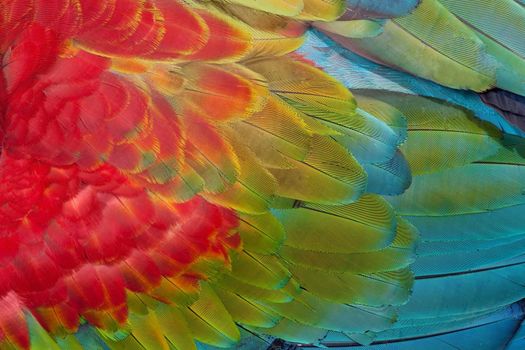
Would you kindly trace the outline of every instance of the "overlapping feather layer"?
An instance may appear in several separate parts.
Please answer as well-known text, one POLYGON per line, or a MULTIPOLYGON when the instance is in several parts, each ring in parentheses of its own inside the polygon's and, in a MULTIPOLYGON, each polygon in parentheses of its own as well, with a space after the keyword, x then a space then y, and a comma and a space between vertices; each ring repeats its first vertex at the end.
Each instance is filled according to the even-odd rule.
MULTIPOLYGON (((523 169, 523 139, 512 135, 523 135, 520 131, 482 103, 478 95, 472 92, 454 90, 369 61, 339 46, 319 32, 312 32, 299 52, 307 58, 320 63, 323 69, 344 82, 356 96, 365 96, 376 99, 398 110, 407 120, 407 141, 401 148, 411 168, 413 177, 411 187, 401 195, 389 198, 395 209, 418 228, 421 236, 414 268, 415 277, 414 290, 409 302, 400 308, 398 321, 391 329, 378 333, 368 349, 411 349, 415 348, 436 349, 519 349, 523 342, 523 329, 519 327, 525 315, 522 299, 525 295, 523 265, 525 223, 522 212, 524 178, 523 169), (483 123, 475 118, 487 120, 508 134, 501 134, 487 123, 483 123)), ((336 333, 330 333, 324 340, 324 345, 358 347, 355 341, 336 333)), ((511 105, 519 112, 520 103, 511 105)), ((519 79, 521 73, 516 69, 515 74, 519 79)), ((508 25, 511 31, 517 29, 508 25)))
POLYGON ((346 10, 344 2, 311 0, 218 1, 132 0, 61 0, 45 1, 13 0, 0 2, 0 51, 3 63, 0 83, 2 150, 0 164, 0 345, 4 349, 88 349, 101 346, 117 349, 194 349, 196 341, 226 348, 239 342, 241 331, 273 335, 296 341, 316 343, 331 329, 357 338, 389 328, 410 294, 413 278, 410 270, 417 233, 413 226, 398 216, 382 196, 402 193, 410 183, 410 171, 398 148, 406 138, 404 117, 396 110, 364 95, 355 97, 341 84, 300 57, 288 54, 300 46, 307 20, 334 20, 346 10))

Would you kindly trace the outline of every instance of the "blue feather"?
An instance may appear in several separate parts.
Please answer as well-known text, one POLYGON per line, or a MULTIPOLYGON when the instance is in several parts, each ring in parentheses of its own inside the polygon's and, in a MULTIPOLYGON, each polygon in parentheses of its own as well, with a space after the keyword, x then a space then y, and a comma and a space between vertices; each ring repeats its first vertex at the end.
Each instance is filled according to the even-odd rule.
MULTIPOLYGON (((509 341, 507 346, 505 350, 520 350, 525 349, 525 321, 522 321, 521 324, 514 335, 514 337, 509 341)), ((525 317, 522 316, 521 320, 525 319, 525 317)))
MULTIPOLYGON (((508 342, 510 350, 523 350, 519 346, 524 344, 525 326, 511 339, 514 330, 520 327, 521 320, 525 317, 525 311, 521 303, 516 303, 473 318, 444 322, 438 324, 412 327, 408 326, 399 326, 395 329, 378 334, 374 343, 369 346, 362 346, 340 333, 330 332, 324 340, 323 344, 331 349, 347 350, 357 348, 365 350, 417 350, 421 349, 442 350, 488 350, 503 349, 508 342)), ((309 349, 314 348, 303 345, 299 349, 309 349)))
POLYGON ((311 30, 307 33, 305 43, 297 52, 314 62, 324 70, 345 84, 350 89, 373 89, 386 90, 430 97, 438 98, 448 102, 462 106, 470 110, 479 118, 490 122, 508 134, 525 136, 525 132, 521 131, 507 121, 495 111, 483 103, 478 95, 472 92, 451 89, 421 78, 374 63, 340 46, 325 35, 315 30, 311 30))

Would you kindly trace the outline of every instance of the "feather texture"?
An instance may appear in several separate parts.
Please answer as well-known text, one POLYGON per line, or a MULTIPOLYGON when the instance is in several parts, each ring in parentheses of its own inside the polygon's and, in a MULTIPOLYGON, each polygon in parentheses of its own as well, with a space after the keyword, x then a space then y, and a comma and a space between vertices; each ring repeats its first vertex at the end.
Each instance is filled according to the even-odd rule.
MULTIPOLYGON (((300 45, 308 20, 332 21, 346 10, 344 1, 222 1, 202 2, 111 0, 101 2, 57 0, 46 10, 40 2, 32 7, 19 0, 0 5, 1 28, 13 28, 0 34, 3 61, 1 98, 7 105, 2 121, 3 148, 0 160, 1 238, 0 258, 1 345, 20 348, 101 347, 113 349, 191 349, 202 343, 224 348, 235 346, 247 331, 263 334, 290 335, 290 339, 321 339, 330 329, 358 334, 390 328, 398 307, 408 299, 413 281, 409 266, 413 261, 417 229, 395 214, 390 205, 378 195, 368 193, 366 165, 402 164, 398 149, 405 135, 403 118, 393 107, 383 113, 379 102, 371 100, 360 110, 352 94, 339 82, 300 57, 288 54, 300 45), (338 286, 338 294, 327 290, 319 281, 338 286), (299 333, 307 328, 316 331, 307 338, 299 333), (342 284, 333 274, 350 282, 342 284)), ((395 172, 403 181, 392 180, 392 191, 403 192, 411 176, 405 165, 395 172)), ((378 170, 376 181, 388 176, 378 170)))
POLYGON ((248 0, 103 0, 12 0, 0 2, 0 145, 0 349, 170 349, 231 348, 247 345, 252 338, 257 348, 273 337, 315 346, 337 345, 333 337, 378 348, 416 346, 469 348, 479 336, 486 347, 520 343, 523 289, 523 222, 517 218, 524 205, 524 141, 471 91, 458 92, 364 60, 345 50, 350 49, 375 61, 450 87, 480 92, 496 86, 522 94, 523 59, 519 23, 523 16, 522 4, 511 0, 458 2, 453 0, 438 1, 248 0), (502 333, 497 337, 482 337, 488 331, 502 333), (320 30, 343 46, 336 47, 320 30))

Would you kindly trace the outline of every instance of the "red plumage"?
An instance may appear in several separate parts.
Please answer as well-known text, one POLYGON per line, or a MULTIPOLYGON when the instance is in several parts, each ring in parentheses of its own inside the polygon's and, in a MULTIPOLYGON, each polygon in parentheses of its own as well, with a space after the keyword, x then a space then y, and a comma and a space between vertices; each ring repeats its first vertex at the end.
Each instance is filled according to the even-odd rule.
POLYGON ((154 1, 140 2, 129 0, 98 1, 84 0, 79 2, 66 0, 38 1, 13 0, 0 3, 0 46, 3 66, 0 84, 2 154, 0 158, 0 319, 0 339, 27 348, 29 340, 23 312, 30 312, 50 331, 57 333, 76 330, 81 316, 97 327, 111 328, 127 320, 126 292, 154 292, 164 277, 185 278, 206 277, 191 269, 194 264, 205 257, 229 263, 228 249, 238 249, 240 242, 235 232, 237 220, 232 212, 208 203, 199 197, 183 204, 157 194, 173 192, 172 186, 181 186, 155 176, 165 164, 179 165, 184 156, 184 142, 178 115, 165 98, 138 81, 111 71, 112 55, 161 59, 194 54, 203 47, 207 29, 203 19, 175 1, 154 1))

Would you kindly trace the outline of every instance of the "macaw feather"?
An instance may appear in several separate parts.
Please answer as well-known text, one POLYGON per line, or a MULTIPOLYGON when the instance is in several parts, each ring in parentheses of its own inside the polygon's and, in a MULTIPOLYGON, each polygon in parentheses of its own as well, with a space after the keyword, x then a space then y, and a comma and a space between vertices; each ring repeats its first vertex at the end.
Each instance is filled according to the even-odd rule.
POLYGON ((333 333, 348 342, 382 346, 392 339, 425 345, 428 334, 457 330, 471 339, 470 327, 518 328, 520 322, 508 320, 519 313, 508 306, 523 298, 523 192, 523 140, 475 118, 483 115, 497 125, 498 118, 475 95, 448 89, 371 63, 343 50, 348 48, 375 61, 454 88, 484 91, 495 86, 521 94, 523 90, 522 3, 514 1, 452 0, 393 1, 291 0, 51 0, 13 0, 0 3, 1 106, 0 204, 0 348, 12 350, 47 349, 170 349, 233 348, 256 336, 259 347, 272 337, 324 346, 333 333), (343 45, 335 47, 319 30, 343 45))
POLYGON ((420 0, 395 0, 391 1, 379 0, 381 1, 373 0, 346 0, 347 10, 343 18, 347 19, 360 18, 385 18, 400 17, 408 15, 411 12, 419 5, 420 0))
POLYGON ((496 62, 488 53, 483 43, 471 29, 466 26, 443 7, 437 0, 423 0, 417 8, 410 15, 386 21, 383 27, 383 33, 373 38, 356 39, 328 34, 342 45, 374 61, 387 64, 451 87, 481 91, 487 90, 496 85, 496 62), (421 57, 433 61, 432 65, 422 64, 421 57), (406 55, 407 50, 412 55, 406 55), (461 75, 461 79, 456 78, 461 75))

